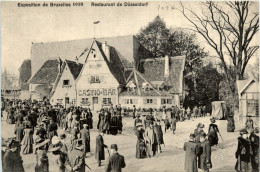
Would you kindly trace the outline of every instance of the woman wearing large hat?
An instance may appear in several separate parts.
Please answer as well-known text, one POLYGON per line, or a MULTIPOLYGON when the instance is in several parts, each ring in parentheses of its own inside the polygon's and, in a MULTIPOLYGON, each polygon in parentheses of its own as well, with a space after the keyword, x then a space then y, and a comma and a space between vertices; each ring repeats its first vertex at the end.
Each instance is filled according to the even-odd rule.
POLYGON ((219 133, 219 130, 217 125, 215 124, 216 120, 213 116, 211 119, 210 117, 211 124, 209 125, 208 134, 208 139, 210 143, 211 146, 217 145, 218 143, 218 134, 216 133, 219 133))
POLYGON ((142 128, 143 124, 142 126, 142 123, 137 123, 136 125, 137 129, 136 133, 137 137, 136 152, 136 157, 137 159, 141 159, 145 157, 146 156, 145 149, 145 144, 143 134, 144 134, 144 130, 142 128))
POLYGON ((51 152, 52 152, 53 155, 56 160, 55 161, 53 169, 54 169, 58 172, 65 172, 65 163, 67 155, 67 150, 68 152, 66 145, 62 143, 60 139, 56 136, 55 135, 52 139, 51 144, 49 147, 48 151, 51 152))

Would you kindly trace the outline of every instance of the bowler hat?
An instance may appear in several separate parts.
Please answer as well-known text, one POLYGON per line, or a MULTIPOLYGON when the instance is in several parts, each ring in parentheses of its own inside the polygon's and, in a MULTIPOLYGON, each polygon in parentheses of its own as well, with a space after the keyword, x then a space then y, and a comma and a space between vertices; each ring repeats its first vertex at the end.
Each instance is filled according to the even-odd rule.
POLYGON ((248 132, 245 128, 240 130, 240 135, 247 134, 248 134, 248 132))
POLYGON ((74 141, 75 145, 75 149, 76 148, 80 150, 84 149, 83 148, 83 144, 82 139, 78 139, 74 141))
POLYGON ((112 144, 111 147, 111 149, 118 150, 117 144, 112 144))
POLYGON ((190 136, 189 137, 194 139, 195 137, 195 135, 194 134, 190 134, 190 136))

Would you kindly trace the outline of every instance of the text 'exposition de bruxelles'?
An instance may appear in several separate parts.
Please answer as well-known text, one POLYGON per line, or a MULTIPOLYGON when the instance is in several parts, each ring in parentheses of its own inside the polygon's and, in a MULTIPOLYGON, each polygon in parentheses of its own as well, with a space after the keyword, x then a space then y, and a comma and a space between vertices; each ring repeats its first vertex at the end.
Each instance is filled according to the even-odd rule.
MULTIPOLYGON (((84 6, 82 5, 77 5, 79 4, 73 5, 71 3, 63 2, 61 3, 45 2, 41 4, 41 3, 30 2, 24 3, 19 2, 17 5, 19 7, 62 7, 79 6, 84 6)), ((91 6, 94 7, 107 7, 124 6, 148 6, 148 2, 142 3, 144 2, 123 2, 107 3, 95 2, 91 2, 91 6)), ((81 3, 83 4, 82 1, 81 3)), ((73 4, 75 4, 74 2, 73 4)))

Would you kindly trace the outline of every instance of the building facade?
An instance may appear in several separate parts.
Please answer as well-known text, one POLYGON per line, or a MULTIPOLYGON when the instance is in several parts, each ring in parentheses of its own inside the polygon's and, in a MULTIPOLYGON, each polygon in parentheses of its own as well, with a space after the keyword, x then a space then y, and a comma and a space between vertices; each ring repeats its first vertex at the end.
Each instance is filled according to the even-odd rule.
POLYGON ((62 105, 65 107, 76 105, 76 85, 75 81, 80 73, 83 66, 83 64, 75 62, 69 60, 65 60, 62 65, 61 67, 61 71, 59 73, 57 77, 50 96, 50 102, 53 104, 57 104, 62 105))
POLYGON ((254 120, 255 118, 257 122, 259 118, 259 83, 253 79, 251 80, 239 80, 237 81, 237 85, 239 97, 239 120, 243 123, 245 123, 247 115, 253 116, 252 117, 254 120))

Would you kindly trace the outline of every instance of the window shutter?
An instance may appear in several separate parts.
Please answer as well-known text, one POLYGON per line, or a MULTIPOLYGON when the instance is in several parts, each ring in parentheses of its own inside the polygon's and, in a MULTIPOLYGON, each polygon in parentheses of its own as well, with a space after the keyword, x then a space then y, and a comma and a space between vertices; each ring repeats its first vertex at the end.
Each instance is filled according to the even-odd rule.
POLYGON ((157 104, 157 99, 153 99, 153 104, 157 104))
POLYGON ((172 104, 172 99, 168 99, 167 102, 168 100, 168 104, 172 104))
POLYGON ((138 104, 138 99, 133 99, 133 103, 136 104, 138 104))
POLYGON ((147 99, 143 99, 143 104, 147 104, 147 99))

